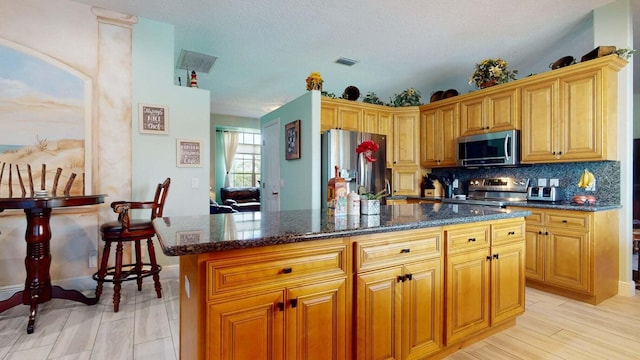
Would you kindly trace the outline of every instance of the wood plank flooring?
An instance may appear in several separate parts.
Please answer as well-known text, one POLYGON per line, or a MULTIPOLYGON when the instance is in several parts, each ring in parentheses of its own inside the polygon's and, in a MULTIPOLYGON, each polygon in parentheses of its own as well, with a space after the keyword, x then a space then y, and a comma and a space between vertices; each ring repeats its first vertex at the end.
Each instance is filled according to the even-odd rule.
MULTIPOLYGON (((125 360, 148 360, 178 359, 178 330, 179 286, 177 276, 164 271, 161 275, 163 290, 163 299, 157 299, 151 282, 145 282, 142 292, 137 292, 135 283, 126 283, 123 287, 122 301, 119 313, 113 313, 111 287, 106 287, 100 303, 93 307, 69 301, 55 299, 41 306, 36 324, 36 334, 26 335, 28 307, 18 306, 0 314, 0 360, 24 359, 33 360, 55 359, 60 360, 125 360)), ((640 359, 640 296, 628 297, 615 297, 595 306, 528 288, 526 292, 527 311, 518 318, 516 326, 463 349, 448 357, 449 360, 506 359, 565 359, 569 360, 622 359, 640 359)), ((92 294, 93 289, 87 289, 87 294, 92 294)))

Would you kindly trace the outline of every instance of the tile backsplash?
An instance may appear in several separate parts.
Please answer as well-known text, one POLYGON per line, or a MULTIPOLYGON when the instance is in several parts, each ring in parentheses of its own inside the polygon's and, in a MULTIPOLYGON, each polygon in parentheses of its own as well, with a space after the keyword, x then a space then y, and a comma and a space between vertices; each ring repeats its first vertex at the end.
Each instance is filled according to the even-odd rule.
POLYGON ((584 162, 549 164, 522 165, 517 167, 505 167, 470 169, 462 168, 433 169, 432 174, 437 175, 454 175, 460 182, 462 192, 467 193, 467 186, 469 179, 480 177, 503 177, 530 178, 530 186, 537 186, 538 179, 546 179, 549 186, 549 179, 559 179, 559 187, 563 189, 566 199, 578 194, 593 195, 602 202, 620 203, 620 161, 602 161, 600 162, 584 162), (595 192, 588 192, 576 186, 585 168, 594 174, 596 181, 595 192))

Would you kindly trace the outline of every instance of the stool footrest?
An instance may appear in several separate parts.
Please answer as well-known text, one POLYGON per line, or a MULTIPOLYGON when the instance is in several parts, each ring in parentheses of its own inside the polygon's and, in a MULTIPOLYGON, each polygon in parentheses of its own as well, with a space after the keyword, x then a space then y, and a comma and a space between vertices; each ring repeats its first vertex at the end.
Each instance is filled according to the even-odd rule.
POLYGON ((115 267, 110 267, 106 269, 106 273, 104 278, 100 279, 97 272, 93 274, 92 278, 99 282, 114 282, 118 281, 120 282, 125 281, 136 280, 142 278, 148 277, 159 273, 162 269, 161 265, 157 265, 157 269, 152 271, 152 264, 148 263, 142 263, 140 271, 136 270, 136 264, 123 264, 122 267, 121 279, 115 279, 115 267))

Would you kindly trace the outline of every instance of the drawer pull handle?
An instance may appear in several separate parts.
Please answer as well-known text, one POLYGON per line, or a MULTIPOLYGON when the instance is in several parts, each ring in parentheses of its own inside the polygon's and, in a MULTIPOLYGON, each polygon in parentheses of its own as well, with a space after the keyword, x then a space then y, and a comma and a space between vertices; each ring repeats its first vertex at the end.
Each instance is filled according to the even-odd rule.
POLYGON ((405 277, 401 275, 400 274, 397 278, 398 282, 403 282, 405 281, 405 277))
POLYGON ((499 254, 494 254, 493 257, 495 259, 499 259, 499 254))
POLYGON ((279 302, 276 304, 278 308, 280 311, 284 311, 285 306, 284 302, 279 302))
POLYGON ((285 274, 288 274, 292 272, 292 268, 285 268, 281 271, 285 274))
POLYGON ((292 308, 296 308, 297 306, 297 304, 298 300, 296 299, 291 299, 290 302, 290 304, 292 308))
POLYGON ((401 249, 401 251, 399 252, 404 253, 410 253, 410 248, 404 248, 406 249, 401 249))
POLYGON ((510 231, 509 230, 508 235, 515 235, 515 231, 510 231))
POLYGON ((566 223, 569 222, 565 219, 561 221, 564 223, 566 223))
POLYGON ((476 238, 470 238, 469 237, 468 242, 475 242, 476 240, 476 238))
POLYGON ((405 277, 407 280, 412 280, 412 274, 406 274, 405 277))

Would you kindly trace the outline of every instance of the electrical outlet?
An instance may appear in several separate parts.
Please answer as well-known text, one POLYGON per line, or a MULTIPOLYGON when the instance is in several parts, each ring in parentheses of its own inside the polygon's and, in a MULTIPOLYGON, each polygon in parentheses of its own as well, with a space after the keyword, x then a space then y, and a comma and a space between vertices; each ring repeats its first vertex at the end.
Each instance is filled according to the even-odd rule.
POLYGON ((558 187, 559 185, 559 179, 552 179, 554 178, 550 179, 550 186, 553 186, 558 187))
POLYGON ((547 179, 545 178, 539 178, 537 184, 540 187, 547 186, 547 179))
POLYGON ((89 268, 96 268, 97 266, 97 250, 91 250, 89 254, 88 264, 89 268))

